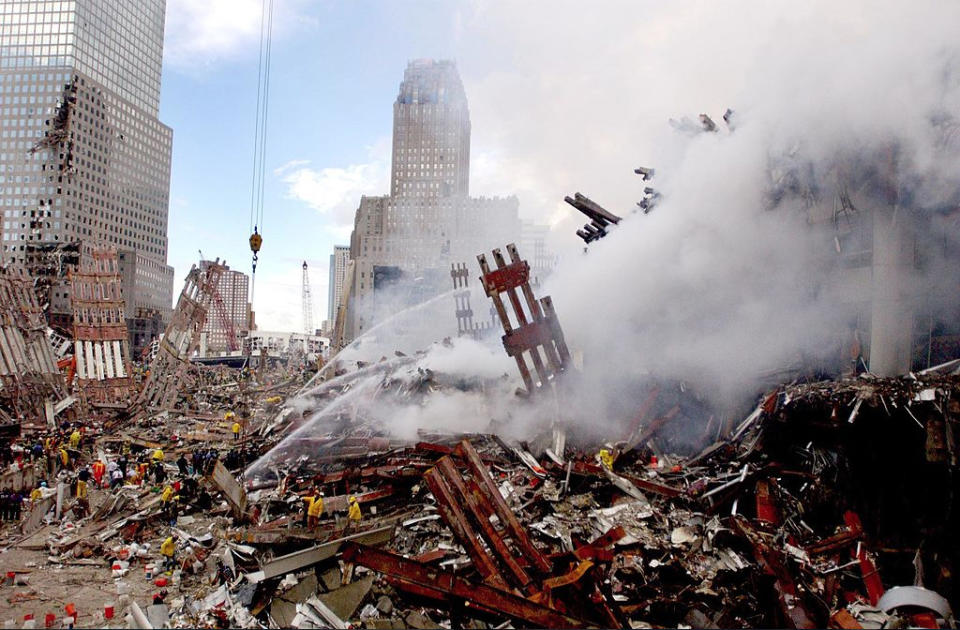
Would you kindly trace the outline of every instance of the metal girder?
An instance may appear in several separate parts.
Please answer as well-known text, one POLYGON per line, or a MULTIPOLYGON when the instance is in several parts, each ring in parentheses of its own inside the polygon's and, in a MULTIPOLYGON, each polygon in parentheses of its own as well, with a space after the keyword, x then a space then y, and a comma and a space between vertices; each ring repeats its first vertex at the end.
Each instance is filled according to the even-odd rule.
POLYGON ((756 512, 758 520, 775 526, 779 522, 778 513, 774 497, 771 493, 769 480, 757 480, 756 487, 756 512))
POLYGON ((531 578, 518 562, 489 520, 489 514, 493 511, 492 506, 480 504, 486 500, 481 493, 474 494, 468 490, 463 480, 452 463, 448 455, 437 462, 437 468, 456 492, 460 495, 487 544, 509 571, 514 583, 522 589, 526 590, 531 585, 531 578))
POLYGON ((364 546, 351 542, 344 545, 342 552, 344 560, 355 563, 419 588, 422 594, 428 595, 432 593, 443 598, 456 598, 486 611, 493 611, 516 620, 538 627, 551 628, 571 628, 594 627, 586 621, 572 617, 509 592, 483 584, 471 583, 448 571, 442 571, 389 552, 364 546))
POLYGON ((452 490, 444 478, 437 469, 433 468, 424 475, 424 479, 438 503, 438 507, 445 522, 453 532, 458 541, 462 543, 476 568, 485 581, 501 588, 508 587, 497 569, 492 558, 487 554, 479 540, 476 532, 468 520, 452 490))
POLYGON ((547 297, 537 300, 529 283, 529 264, 521 259, 515 245, 510 243, 506 248, 511 260, 509 264, 499 249, 495 249, 491 252, 498 269, 492 270, 484 254, 477 256, 483 274, 481 278, 485 291, 492 301, 505 333, 502 339, 507 353, 515 359, 528 393, 533 393, 537 388, 524 357, 528 352, 539 379, 540 387, 546 385, 551 377, 556 377, 565 370, 571 359, 551 299, 547 297), (501 297, 505 293, 512 307, 517 324, 515 328, 501 297))
POLYGON ((783 622, 793 628, 814 628, 818 627, 801 601, 796 584, 784 565, 782 554, 768 546, 753 527, 743 518, 738 516, 732 519, 733 529, 749 541, 753 549, 754 557, 758 564, 766 573, 774 578, 774 586, 782 616, 783 622))
MULTIPOLYGON (((260 571, 246 575, 247 579, 254 583, 260 582, 266 579, 280 576, 321 562, 335 555, 344 544, 349 544, 353 541, 370 545, 383 544, 392 539, 395 523, 391 521, 389 525, 368 531, 358 533, 279 557, 263 565, 260 571)), ((373 547, 362 547, 370 551, 373 547)))
MULTIPOLYGON (((520 262, 502 266, 485 274, 480 278, 487 296, 506 292, 511 289, 515 289, 528 282, 530 278, 529 271, 529 265, 525 260, 520 262)), ((497 252, 500 250, 493 250, 497 252)))
POLYGON ((149 375, 138 400, 139 404, 154 408, 170 408, 176 400, 190 365, 189 358, 199 346, 200 334, 214 299, 219 280, 226 267, 217 260, 201 269, 193 265, 188 275, 169 324, 159 345, 158 351, 149 367, 149 375))
POLYGON ((548 576, 552 571, 552 566, 546 557, 534 546, 527 533, 500 494, 499 490, 487 471, 479 455, 468 440, 462 440, 455 451, 466 461, 477 487, 492 507, 500 522, 504 524, 514 542, 520 549, 525 557, 538 572, 548 576))
POLYGON ((505 349, 509 357, 515 357, 539 345, 545 346, 553 340, 548 322, 542 320, 526 324, 503 335, 502 340, 505 349))
POLYGON ((217 460, 209 477, 214 484, 220 489, 224 496, 230 504, 235 516, 242 519, 245 514, 247 503, 247 497, 246 492, 220 460, 217 460))
MULTIPOLYGON (((858 560, 869 601, 871 605, 876 606, 883 595, 885 590, 875 564, 869 554, 866 545, 860 544, 855 554, 855 558, 858 560)), ((844 513, 844 519, 847 526, 852 530, 856 530, 863 531, 862 524, 859 517, 855 512, 849 510, 844 513)))

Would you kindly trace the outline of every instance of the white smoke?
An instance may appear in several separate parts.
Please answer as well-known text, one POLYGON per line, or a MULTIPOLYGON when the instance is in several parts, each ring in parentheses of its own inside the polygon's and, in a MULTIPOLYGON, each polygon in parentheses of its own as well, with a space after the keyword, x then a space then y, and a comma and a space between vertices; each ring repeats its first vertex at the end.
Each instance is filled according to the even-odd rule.
MULTIPOLYGON (((649 378, 689 381, 720 405, 732 405, 752 391, 760 374, 835 351, 849 313, 841 295, 827 289, 832 262, 823 256, 832 243, 808 224, 803 194, 788 194, 774 209, 770 208, 771 172, 792 171, 825 204, 842 190, 837 165, 848 164, 869 202, 878 200, 883 177, 869 174, 895 150, 898 195, 929 211, 947 243, 942 249, 956 251, 956 219, 942 214, 943 207, 958 208, 960 133, 953 118, 960 110, 960 4, 937 2, 751 2, 651 4, 643 11, 634 3, 603 3, 583 12, 582 3, 478 3, 462 15, 458 59, 471 105, 475 149, 500 157, 472 187, 479 194, 519 194, 522 214, 556 218, 554 245, 560 244, 565 260, 538 294, 551 294, 569 346, 585 353, 584 387, 558 407, 569 421, 596 428, 621 423, 641 404, 638 384, 649 378), (585 219, 561 201, 578 190, 626 219, 584 254, 574 231, 585 219), (646 184, 631 172, 637 165, 657 168, 653 185, 664 197, 650 214, 631 213, 646 184), (722 126, 719 133, 682 134, 669 127, 668 118, 707 113, 722 126), (726 106, 736 111, 736 129, 730 133, 720 120, 726 106)), ((382 410, 392 431, 409 438, 420 428, 487 431, 492 420, 510 419, 518 433, 533 415, 503 391, 499 409, 488 395, 441 392, 423 405, 382 410)), ((517 381, 511 361, 481 355, 472 344, 459 343, 452 349, 436 345, 422 361, 438 371, 489 376, 510 369, 511 388, 517 381)), ((417 314, 419 348, 448 335, 453 323, 452 305, 441 299, 417 314)), ((374 335, 343 355, 355 360, 366 342, 373 355, 390 356, 392 336, 374 335)), ((957 273, 942 257, 927 267, 935 273, 957 273)))

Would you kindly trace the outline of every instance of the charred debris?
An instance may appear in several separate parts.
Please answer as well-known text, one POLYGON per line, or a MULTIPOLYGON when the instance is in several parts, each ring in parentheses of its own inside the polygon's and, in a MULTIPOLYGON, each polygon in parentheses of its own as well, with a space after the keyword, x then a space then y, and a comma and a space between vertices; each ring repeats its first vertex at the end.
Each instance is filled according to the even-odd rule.
MULTIPOLYGON (((564 404, 584 385, 550 297, 536 297, 527 265, 513 245, 478 257, 482 288, 492 305, 505 353, 515 359, 522 386, 514 392, 511 378, 466 377, 430 369, 403 353, 368 364, 337 359, 309 370, 294 362, 232 370, 190 364, 221 266, 191 270, 164 338, 143 367, 129 359, 114 255, 103 251, 71 275, 75 316, 72 339, 48 330, 28 276, 10 268, 0 275, 3 441, 4 593, 0 617, 29 628, 42 618, 49 626, 310 628, 703 627, 952 627, 960 590, 954 576, 960 561, 956 508, 960 360, 894 379, 864 373, 835 380, 799 379, 761 393, 743 414, 716 409, 681 382, 644 382, 622 406, 627 412, 601 434, 564 404), (500 405, 487 433, 417 430, 399 437, 392 416, 451 394, 471 394, 500 405), (511 431, 511 417, 532 417, 524 436, 511 431)), ((462 338, 489 339, 494 325, 474 323, 468 296, 458 295, 455 308, 462 338)), ((467 287, 466 265, 453 266, 454 288, 467 287)), ((582 195, 576 203, 597 212, 582 195)))

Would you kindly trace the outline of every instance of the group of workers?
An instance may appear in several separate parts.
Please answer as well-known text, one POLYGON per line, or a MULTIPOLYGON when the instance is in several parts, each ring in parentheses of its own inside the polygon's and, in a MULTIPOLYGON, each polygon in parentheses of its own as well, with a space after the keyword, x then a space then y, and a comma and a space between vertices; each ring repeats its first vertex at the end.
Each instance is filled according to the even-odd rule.
MULTIPOLYGON (((317 527, 324 512, 324 493, 314 488, 314 491, 306 496, 302 497, 303 507, 304 523, 306 527, 312 529, 317 527)), ((357 496, 350 496, 348 502, 347 522, 347 527, 354 523, 359 522, 362 518, 362 513, 357 496)))

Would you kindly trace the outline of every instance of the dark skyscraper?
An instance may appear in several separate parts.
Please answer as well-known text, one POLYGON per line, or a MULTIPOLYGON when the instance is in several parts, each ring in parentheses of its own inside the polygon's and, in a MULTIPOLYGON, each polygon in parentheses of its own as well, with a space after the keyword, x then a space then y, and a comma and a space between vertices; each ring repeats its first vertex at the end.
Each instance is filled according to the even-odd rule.
MULTIPOLYGON (((172 299, 173 269, 166 264, 172 130, 158 121, 165 13, 165 0, 42 0, 0 0, 0 209, 3 213, 2 260, 34 265, 44 252, 75 242, 86 255, 94 248, 113 247, 122 253, 128 317, 169 312, 172 299)), ((52 313, 69 313, 69 295, 63 282, 51 289, 52 313)))

